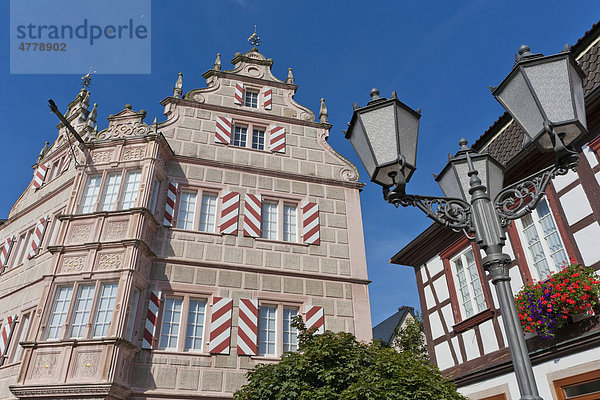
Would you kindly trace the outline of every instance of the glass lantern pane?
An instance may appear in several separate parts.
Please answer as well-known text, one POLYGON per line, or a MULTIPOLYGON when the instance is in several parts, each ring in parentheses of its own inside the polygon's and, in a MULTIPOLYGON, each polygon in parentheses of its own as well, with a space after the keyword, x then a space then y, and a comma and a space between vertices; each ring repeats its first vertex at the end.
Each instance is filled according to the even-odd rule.
POLYGON ((363 122, 367 135, 372 147, 377 166, 394 162, 398 157, 396 125, 394 110, 395 106, 393 102, 386 106, 361 113, 361 118, 363 122))
POLYGON ((537 136, 543 130, 543 118, 524 78, 520 70, 507 83, 501 92, 497 93, 496 96, 510 113, 519 123, 524 129, 530 140, 537 136))
POLYGON ((418 117, 411 112, 397 105, 396 107, 397 113, 397 125, 400 131, 399 136, 400 153, 404 156, 408 164, 415 166, 416 162, 417 140, 419 121, 418 117))
POLYGON ((586 114, 585 111, 584 97, 583 82, 581 77, 574 67, 569 63, 571 86, 573 91, 573 95, 575 102, 576 118, 581 122, 583 126, 587 128, 586 114))
POLYGON ((375 170, 375 161, 372 154, 364 131, 359 116, 352 127, 352 130, 348 133, 352 134, 348 138, 366 170, 371 179, 375 170))
POLYGON ((567 65, 567 58, 564 59, 525 67, 524 71, 527 76, 538 99, 541 104, 546 115, 551 122, 556 123, 573 119, 574 115, 567 65))

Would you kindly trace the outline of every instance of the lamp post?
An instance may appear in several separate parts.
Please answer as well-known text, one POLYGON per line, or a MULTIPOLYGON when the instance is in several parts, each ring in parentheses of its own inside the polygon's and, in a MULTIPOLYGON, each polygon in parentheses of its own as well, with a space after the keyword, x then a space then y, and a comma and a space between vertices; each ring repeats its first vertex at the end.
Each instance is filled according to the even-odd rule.
POLYGON ((416 206, 435 221, 456 231, 463 231, 468 238, 475 241, 486 254, 482 261, 484 270, 488 273, 497 293, 514 369, 522 400, 540 400, 530 360, 513 297, 508 270, 510 257, 502 251, 506 239, 505 229, 511 221, 531 212, 543 197, 546 188, 551 179, 576 168, 579 155, 568 146, 587 133, 583 92, 583 73, 567 49, 555 55, 532 54, 528 46, 521 46, 513 69, 497 88, 490 88, 493 94, 525 132, 524 148, 534 144, 540 151, 554 151, 556 155, 555 163, 512 185, 503 188, 504 167, 489 154, 476 152, 468 146, 466 139, 461 139, 459 150, 435 179, 447 197, 425 196, 405 194, 405 186, 416 169, 416 151, 420 111, 413 110, 398 100, 395 91, 389 99, 381 98, 377 89, 371 91, 371 99, 365 107, 354 106, 354 111, 346 134, 365 167, 372 181, 382 186, 384 199, 396 206, 416 206))

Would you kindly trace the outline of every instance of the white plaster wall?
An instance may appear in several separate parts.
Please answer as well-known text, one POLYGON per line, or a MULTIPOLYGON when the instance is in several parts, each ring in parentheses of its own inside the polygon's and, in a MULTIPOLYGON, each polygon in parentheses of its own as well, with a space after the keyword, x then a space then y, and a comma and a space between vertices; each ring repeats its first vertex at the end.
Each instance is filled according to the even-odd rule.
POLYGON ((521 288, 523 286, 523 282, 520 273, 518 266, 517 266, 510 269, 509 270, 509 275, 511 279, 511 285, 513 293, 513 295, 517 293, 521 288))
POLYGON ((510 256, 511 259, 515 259, 515 257, 513 247, 510 239, 507 233, 507 239, 505 245, 504 249, 503 247, 503 252, 510 256))
POLYGON ((572 225, 592 213, 591 207, 584 191, 582 185, 578 185, 560 197, 560 201, 569 225, 572 225))
POLYGON ((442 317, 445 321, 446 325, 449 329, 454 325, 454 318, 451 305, 449 304, 448 304, 441 309, 442 317))
POLYGON ((480 332, 481 334, 484 351, 485 355, 486 354, 493 352, 499 349, 498 343, 493 326, 492 320, 488 320, 483 323, 479 325, 480 332))
MULTIPOLYGON (((430 286, 426 286, 424 289, 425 299, 427 309, 428 309, 434 306, 435 304, 434 298, 430 286)), ((425 310, 422 311, 425 312, 425 310)))
POLYGON ((499 323, 501 333, 504 341, 505 345, 508 343, 507 340, 504 325, 503 318, 501 315, 497 317, 498 325, 499 323))
POLYGON ((471 360, 480 356, 476 338, 475 331, 472 329, 462 333, 463 340, 465 348, 467 360, 471 360))
POLYGON ((578 174, 570 170, 569 171, 566 175, 560 175, 556 177, 552 180, 552 183, 557 193, 563 189, 577 179, 578 179, 578 174))
POLYGON ((439 337, 444 335, 444 332, 440 317, 438 311, 431 313, 429 316, 431 331, 431 335, 433 339, 434 340, 439 337))
POLYGON ((417 268, 416 269, 416 277, 418 282, 423 283, 425 282, 426 278, 424 271, 425 266, 421 266, 417 268))
POLYGON ((445 341, 434 347, 436 356, 438 367, 442 370, 449 368, 455 365, 453 360, 448 342, 445 341))
POLYGON ((457 336, 456 336, 451 339, 452 346, 458 359, 459 363, 465 362, 464 361, 460 348, 459 341, 457 336))
POLYGON ((597 181, 600 186, 600 172, 597 172, 595 175, 597 181))
POLYGON ((600 260, 600 227, 598 222, 594 222, 573 235, 583 258, 583 264, 589 266, 600 260))
POLYGON ((489 285, 490 289, 490 294, 491 292, 494 307, 499 307, 499 304, 496 292, 496 290, 493 284, 490 283, 489 285))
MULTIPOLYGON (((557 358, 533 367, 540 395, 545 400, 555 399, 551 389, 553 380, 582 373, 600 368, 600 362, 597 355, 600 354, 600 347, 588 350, 561 358, 557 358), (576 367, 587 363, 587 366, 576 370, 576 367)), ((507 383, 510 390, 510 398, 515 399, 519 399, 520 397, 516 380, 515 375, 511 373, 496 377, 474 384, 458 388, 459 392, 473 400, 478 400, 479 396, 469 396, 472 394, 507 383)))
POLYGON ((449 293, 447 281, 445 275, 443 275, 438 279, 436 279, 433 283, 433 284, 438 300, 440 303, 449 298, 449 293))
POLYGON ((594 166, 598 165, 598 161, 597 157, 595 153, 589 146, 585 145, 582 147, 582 151, 586 157, 591 168, 596 167, 594 166))
POLYGON ((432 277, 444 270, 442 259, 438 256, 436 256, 430 260, 426 263, 430 276, 432 277))

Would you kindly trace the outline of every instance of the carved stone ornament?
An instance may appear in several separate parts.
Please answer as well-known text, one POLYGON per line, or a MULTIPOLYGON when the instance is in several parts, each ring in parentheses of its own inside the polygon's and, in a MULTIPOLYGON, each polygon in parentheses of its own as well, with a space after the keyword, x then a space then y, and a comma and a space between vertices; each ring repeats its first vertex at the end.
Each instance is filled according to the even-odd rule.
POLYGON ((101 254, 99 258, 98 269, 104 270, 109 269, 117 269, 121 268, 122 263, 123 255, 122 253, 114 253, 112 254, 101 254))
POLYGON ((72 256, 70 257, 64 257, 61 269, 61 272, 78 272, 82 271, 85 265, 85 256, 72 256))
POLYGON ((92 226, 91 224, 88 224, 84 225, 77 225, 73 227, 71 233, 70 242, 76 243, 80 243, 84 242, 89 239, 91 231, 92 226))
POLYGON ((123 160, 126 161, 135 160, 140 159, 145 156, 146 151, 146 147, 144 146, 139 146, 135 147, 129 147, 124 150, 123 156, 123 160))
POLYGON ((151 133, 151 127, 141 121, 147 116, 145 111, 136 112, 132 110, 130 105, 126 105, 124 110, 115 115, 108 116, 109 126, 107 129, 103 130, 98 133, 98 139, 102 140, 127 137, 142 136, 151 133))
POLYGON ((94 151, 92 154, 92 162, 95 164, 110 162, 112 159, 113 152, 114 151, 111 150, 107 151, 94 151))
POLYGON ((123 238, 125 235, 128 223, 127 221, 117 221, 113 222, 108 222, 106 229, 105 239, 110 240, 117 240, 123 238))
POLYGON ((198 102, 200 103, 204 103, 205 101, 205 97, 201 94, 199 93, 197 93, 193 95, 193 99, 198 102))
POLYGON ((80 378, 87 378, 94 377, 98 371, 98 367, 100 360, 100 353, 96 352, 80 352, 76 354, 75 361, 75 367, 73 371, 73 377, 80 378))
POLYGON ((51 354, 36 354, 33 361, 32 365, 32 369, 31 376, 34 378, 50 378, 54 376, 56 371, 56 366, 58 358, 58 353, 53 353, 51 354))

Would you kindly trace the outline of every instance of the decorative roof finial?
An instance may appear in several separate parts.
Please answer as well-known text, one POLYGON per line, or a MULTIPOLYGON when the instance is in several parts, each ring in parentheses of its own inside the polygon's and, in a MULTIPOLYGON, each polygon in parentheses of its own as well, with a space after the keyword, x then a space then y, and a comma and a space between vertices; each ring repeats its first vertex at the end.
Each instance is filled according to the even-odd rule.
POLYGON ((288 74, 286 80, 286 84, 294 84, 295 82, 295 80, 292 71, 292 67, 288 68, 288 74))
POLYGON ((319 118, 321 123, 327 123, 328 121, 328 112, 327 107, 326 107, 324 98, 321 98, 320 103, 321 101, 320 107, 319 118))
POLYGON ((96 72, 97 71, 93 70, 92 66, 90 66, 89 72, 85 75, 81 77, 82 85, 84 89, 86 89, 92 85, 92 74, 96 72))
POLYGON ((258 51, 257 47, 260 45, 261 38, 257 34, 256 29, 256 25, 254 25, 254 32, 248 39, 248 40, 253 46, 252 51, 258 51))
POLYGON ((46 141, 44 146, 41 150, 37 158, 38 163, 43 157, 44 157, 48 150, 49 146, 49 142, 47 141, 46 141))
POLYGON ((217 55, 213 68, 214 70, 221 71, 221 66, 222 66, 221 62, 220 53, 217 53, 217 55))
POLYGON ((88 127, 93 128, 95 124, 97 116, 97 103, 94 103, 93 108, 89 114, 88 116, 87 123, 86 123, 88 127))
POLYGON ((173 93, 173 96, 177 98, 180 98, 182 94, 182 80, 183 74, 180 72, 178 75, 178 79, 177 79, 173 93))

